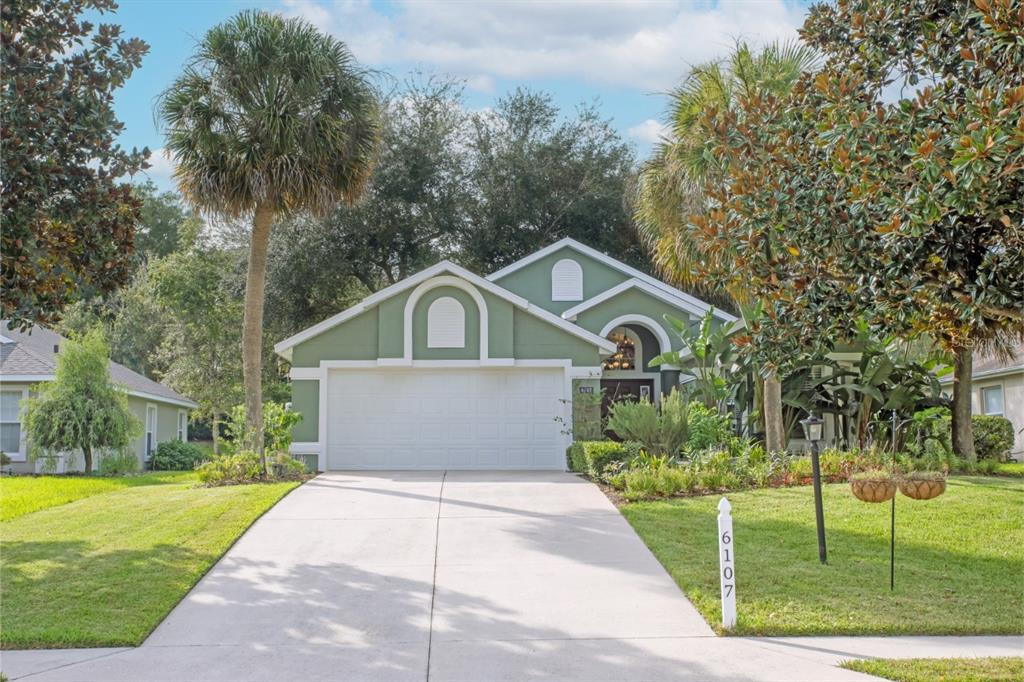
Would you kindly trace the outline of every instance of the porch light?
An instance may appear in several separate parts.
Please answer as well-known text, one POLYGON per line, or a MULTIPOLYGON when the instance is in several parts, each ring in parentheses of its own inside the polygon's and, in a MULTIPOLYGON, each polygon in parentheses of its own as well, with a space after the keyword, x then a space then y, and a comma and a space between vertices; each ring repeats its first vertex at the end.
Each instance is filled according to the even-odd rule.
POLYGON ((805 438, 809 443, 816 444, 822 440, 823 421, 812 413, 808 417, 799 421, 803 428, 805 438))

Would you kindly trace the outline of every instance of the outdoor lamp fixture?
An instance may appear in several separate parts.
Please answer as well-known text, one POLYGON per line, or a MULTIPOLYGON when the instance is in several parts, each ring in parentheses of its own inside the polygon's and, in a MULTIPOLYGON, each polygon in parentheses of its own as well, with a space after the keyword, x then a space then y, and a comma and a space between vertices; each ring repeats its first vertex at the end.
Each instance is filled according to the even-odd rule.
POLYGON ((808 417, 800 421, 804 431, 805 439, 811 444, 811 455, 814 497, 819 558, 822 564, 827 563, 826 545, 823 512, 818 444, 822 439, 823 421, 812 413, 808 417))
POLYGON ((736 402, 731 398, 727 400, 726 405, 727 411, 731 418, 731 422, 732 429, 735 435, 740 435, 740 416, 736 409, 736 402))

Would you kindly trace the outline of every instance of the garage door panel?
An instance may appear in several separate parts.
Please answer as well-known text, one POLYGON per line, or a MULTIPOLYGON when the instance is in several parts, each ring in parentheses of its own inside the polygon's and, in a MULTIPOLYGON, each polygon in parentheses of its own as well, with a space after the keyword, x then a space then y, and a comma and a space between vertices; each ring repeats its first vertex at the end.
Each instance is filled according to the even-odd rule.
POLYGON ((420 468, 531 468, 564 469, 563 439, 553 418, 565 410, 560 400, 565 387, 561 368, 507 368, 493 369, 447 368, 443 370, 383 370, 353 369, 331 370, 327 390, 327 468, 335 469, 420 468))

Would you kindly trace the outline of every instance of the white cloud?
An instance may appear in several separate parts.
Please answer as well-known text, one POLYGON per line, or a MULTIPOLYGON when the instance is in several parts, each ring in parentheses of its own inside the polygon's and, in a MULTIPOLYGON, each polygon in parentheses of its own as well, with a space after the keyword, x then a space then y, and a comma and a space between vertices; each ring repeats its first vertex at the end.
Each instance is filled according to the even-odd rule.
POLYGON ((658 142, 667 135, 668 131, 667 126, 653 119, 646 119, 646 120, 627 129, 627 133, 631 137, 646 143, 653 144, 658 142))
POLYGON ((160 148, 151 151, 149 159, 150 168, 142 172, 160 188, 170 188, 173 184, 172 178, 175 166, 165 148, 160 148))
POLYGON ((724 55, 737 37, 755 44, 795 38, 804 11, 801 6, 782 0, 740 3, 613 2, 594 0, 566 3, 484 2, 470 3, 405 1, 395 5, 393 14, 384 14, 362 0, 285 0, 285 13, 303 17, 345 41, 360 60, 375 66, 415 64, 465 77, 473 88, 491 88, 496 78, 514 79, 568 77, 609 85, 629 86, 649 91, 665 91, 678 82, 690 65, 724 55))

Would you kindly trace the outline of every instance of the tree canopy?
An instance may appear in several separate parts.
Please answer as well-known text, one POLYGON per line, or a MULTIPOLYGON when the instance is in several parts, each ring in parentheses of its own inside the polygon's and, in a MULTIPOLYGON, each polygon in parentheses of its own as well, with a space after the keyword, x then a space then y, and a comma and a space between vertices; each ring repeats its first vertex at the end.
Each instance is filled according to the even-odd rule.
POLYGON ((140 64, 149 47, 139 39, 122 37, 119 25, 93 24, 78 17, 86 11, 111 12, 118 6, 111 0, 69 0, 57 3, 40 0, 11 0, 0 5, 4 81, 0 101, 3 171, 0 175, 0 195, 4 224, 0 241, 0 267, 3 316, 18 325, 55 322, 67 304, 82 296, 110 293, 130 277, 136 223, 139 218, 139 202, 132 195, 130 185, 118 179, 143 168, 148 150, 126 152, 114 142, 123 127, 113 112, 113 95, 140 64))

